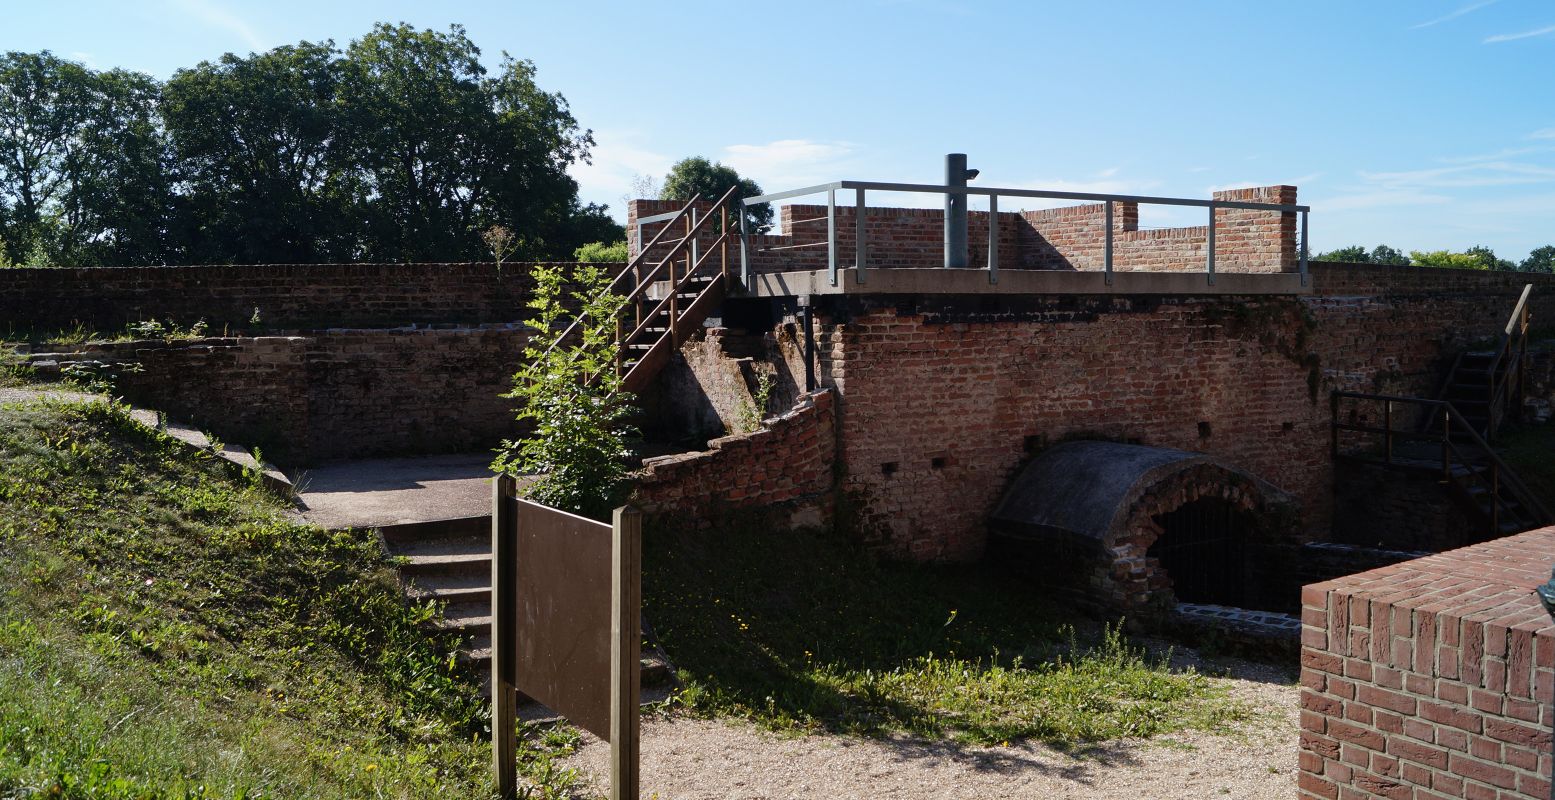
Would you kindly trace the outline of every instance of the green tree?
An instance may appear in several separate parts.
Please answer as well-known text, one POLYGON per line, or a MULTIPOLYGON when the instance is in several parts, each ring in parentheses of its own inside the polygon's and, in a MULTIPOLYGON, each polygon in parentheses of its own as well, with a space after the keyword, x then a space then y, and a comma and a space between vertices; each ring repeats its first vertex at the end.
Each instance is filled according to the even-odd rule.
POLYGON ((567 253, 582 242, 565 241, 576 206, 576 183, 565 173, 568 166, 585 157, 593 142, 590 132, 580 130, 563 97, 537 88, 533 63, 505 56, 496 75, 490 77, 479 61, 480 51, 457 25, 445 33, 381 24, 346 49, 347 107, 360 144, 359 158, 372 192, 368 206, 370 258, 389 260, 418 260, 472 257, 484 251, 478 233, 496 223, 511 226, 528 252, 515 252, 515 258, 567 253))
POLYGON ((0 224, 0 235, 8 243, 10 260, 22 262, 40 248, 52 254, 72 235, 63 211, 72 188, 70 181, 84 159, 82 132, 91 122, 93 99, 92 73, 84 67, 43 52, 33 54, 8 51, 0 60, 0 224))
POLYGON ((1462 269, 1485 270, 1490 268, 1480 256, 1468 253, 1460 253, 1443 250, 1441 251, 1410 251, 1411 264, 1418 266, 1462 269))
MULTIPOLYGON (((733 186, 739 186, 738 197, 750 197, 762 194, 762 188, 753 180, 741 177, 734 169, 699 156, 685 158, 673 165, 665 178, 659 199, 684 201, 698 195, 706 200, 716 200, 733 186)), ((768 202, 746 208, 746 219, 751 233, 763 233, 771 229, 774 210, 768 202)))
POLYGON ((1520 263, 1519 268, 1522 272, 1537 273, 1555 273, 1555 246, 1547 245, 1535 249, 1520 263))
POLYGON ((1510 260, 1499 258, 1490 247, 1477 245, 1466 249, 1465 254, 1473 257, 1481 264, 1483 269, 1499 271, 1512 271, 1516 269, 1516 265, 1510 260))
POLYGON ((592 263, 611 262, 628 262, 628 244, 625 240, 606 243, 602 241, 590 243, 576 249, 573 255, 575 261, 592 263))
POLYGON ((1397 250, 1385 244, 1379 244, 1370 252, 1369 261, 1372 263, 1392 265, 1408 265, 1410 261, 1409 257, 1397 250))
POLYGON ((534 313, 528 324, 536 331, 523 353, 525 364, 514 376, 514 389, 505 396, 520 401, 516 418, 530 430, 519 442, 504 441, 492 469, 509 474, 537 476, 524 491, 537 502, 603 520, 619 499, 627 474, 628 443, 636 432, 626 421, 633 412, 632 399, 616 372, 615 317, 625 303, 624 298, 604 292, 611 280, 609 272, 593 266, 579 267, 569 276, 560 265, 540 265, 534 269, 535 291, 529 305, 534 313), (578 323, 572 334, 558 343, 555 338, 572 321, 578 323), (568 309, 580 309, 575 316, 568 309))
POLYGON ((188 189, 186 203, 193 258, 200 261, 249 263, 350 260, 358 253, 351 226, 367 188, 353 168, 356 145, 339 112, 344 74, 333 43, 300 43, 246 56, 226 54, 217 62, 177 71, 165 87, 163 112, 188 189))
POLYGON ((1310 257, 1314 261, 1325 261, 1359 263, 1365 263, 1371 260, 1370 256, 1365 248, 1359 244, 1334 250, 1320 253, 1310 257))

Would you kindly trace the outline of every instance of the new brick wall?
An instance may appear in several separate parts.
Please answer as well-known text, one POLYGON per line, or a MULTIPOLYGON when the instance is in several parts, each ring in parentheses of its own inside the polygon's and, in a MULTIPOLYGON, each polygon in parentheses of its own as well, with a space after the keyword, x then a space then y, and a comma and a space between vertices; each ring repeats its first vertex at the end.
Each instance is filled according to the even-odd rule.
POLYGON ((532 284, 527 263, 457 263, 422 263, 418 264, 336 264, 7 269, 0 283, 0 337, 84 326, 107 332, 121 331, 128 323, 151 319, 187 325, 204 318, 213 333, 247 331, 257 308, 264 330, 293 330, 333 327, 379 327, 426 323, 466 323, 509 322, 526 318, 532 284))
MULTIPOLYGON (((1103 270, 1104 266, 1105 210, 1101 203, 1025 212, 1000 211, 997 242, 1001 269, 1103 270)), ((1232 272, 1291 272, 1297 269, 1296 214, 1239 209, 1221 209, 1216 211, 1217 270, 1232 272)), ((870 207, 866 210, 865 233, 870 268, 935 268, 943 266, 944 212, 940 209, 870 207)), ((1114 203, 1114 269, 1121 271, 1200 271, 1205 269, 1208 226, 1140 230, 1137 203, 1114 203)), ((778 207, 776 233, 750 236, 751 267, 760 272, 824 269, 827 265, 826 205, 792 204, 778 207)), ((836 207, 838 264, 852 266, 856 257, 857 227, 856 210, 851 204, 836 207)), ((1215 200, 1295 204, 1296 187, 1275 186, 1215 192, 1215 200)), ((975 268, 987 265, 989 212, 968 212, 969 265, 975 268)), ((637 250, 637 218, 680 210, 684 203, 672 201, 633 200, 628 207, 628 239, 633 255, 637 250)), ((711 223, 697 238, 704 252, 712 246, 718 231, 711 223)), ((668 222, 643 226, 642 241, 646 245, 668 222)), ((738 246, 730 243, 730 264, 738 265, 738 246)), ((660 245, 651 256, 661 259, 670 246, 660 245)), ((677 240, 683 231, 664 234, 667 241, 677 240)), ((851 203, 852 194, 843 191, 838 200, 851 203)), ((711 204, 700 203, 697 210, 704 215, 711 204)))
POLYGON ((744 511, 765 515, 777 527, 820 526, 830 521, 833 511, 833 464, 836 440, 834 392, 825 389, 804 395, 791 411, 769 420, 762 430, 715 439, 705 451, 645 460, 633 500, 647 514, 702 528, 711 527, 727 514, 744 511))
POLYGON ((1555 555, 1555 528, 1547 528, 1305 587, 1303 591, 1303 627, 1299 796, 1307 800, 1381 796, 1389 798, 1546 798, 1550 795, 1552 702, 1555 698, 1555 627, 1532 590, 1548 578, 1555 555))

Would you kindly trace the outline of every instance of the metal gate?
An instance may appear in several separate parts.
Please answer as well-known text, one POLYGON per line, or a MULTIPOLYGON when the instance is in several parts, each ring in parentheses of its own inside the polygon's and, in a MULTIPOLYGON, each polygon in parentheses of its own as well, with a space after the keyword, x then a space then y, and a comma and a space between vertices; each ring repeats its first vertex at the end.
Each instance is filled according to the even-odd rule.
POLYGON ((1157 559, 1171 581, 1174 594, 1179 602, 1212 604, 1243 608, 1247 600, 1247 542, 1252 515, 1227 501, 1216 498, 1201 498, 1155 518, 1164 531, 1147 551, 1147 555, 1157 559))

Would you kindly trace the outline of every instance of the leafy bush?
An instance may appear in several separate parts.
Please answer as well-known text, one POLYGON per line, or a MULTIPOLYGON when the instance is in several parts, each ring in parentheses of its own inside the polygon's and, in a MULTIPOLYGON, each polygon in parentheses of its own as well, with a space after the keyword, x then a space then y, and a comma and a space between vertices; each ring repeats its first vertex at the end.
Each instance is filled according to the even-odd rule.
POLYGON ((574 260, 581 262, 599 263, 614 262, 627 262, 629 258, 627 242, 622 241, 613 243, 597 242, 590 243, 577 248, 574 254, 574 260))
POLYGON ((524 351, 525 364, 514 376, 514 390, 503 396, 520 400, 516 418, 531 431, 523 440, 504 441, 492 469, 510 474, 539 476, 526 487, 526 494, 537 502, 603 520, 619 498, 627 473, 628 444, 636 431, 626 422, 633 409, 616 368, 615 317, 626 301, 606 291, 612 277, 594 265, 575 268, 569 285, 562 266, 540 265, 533 271, 536 287, 529 306, 535 312, 528 324, 537 331, 524 351), (556 340, 571 322, 577 322, 565 339, 556 340), (572 315, 567 306, 581 309, 572 315))

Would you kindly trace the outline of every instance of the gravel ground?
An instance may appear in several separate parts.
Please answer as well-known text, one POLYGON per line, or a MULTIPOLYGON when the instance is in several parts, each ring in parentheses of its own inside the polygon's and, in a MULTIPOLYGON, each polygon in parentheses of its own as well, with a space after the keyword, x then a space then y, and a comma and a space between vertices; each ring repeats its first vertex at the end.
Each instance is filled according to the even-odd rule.
MULTIPOLYGON (((1260 712, 1254 720, 1219 734, 1187 732, 1152 739, 1111 742, 1068 755, 1041 744, 1015 743, 1008 747, 980 747, 902 737, 885 740, 826 735, 796 737, 776 735, 748 723, 677 718, 644 720, 642 748, 642 797, 662 799, 781 800, 808 798, 900 799, 1065 798, 1287 798, 1293 795, 1297 758, 1297 688, 1279 669, 1240 662, 1229 667, 1237 677, 1215 679, 1260 712)), ((565 764, 580 770, 593 791, 606 793, 609 746, 585 733, 585 742, 565 764)))

